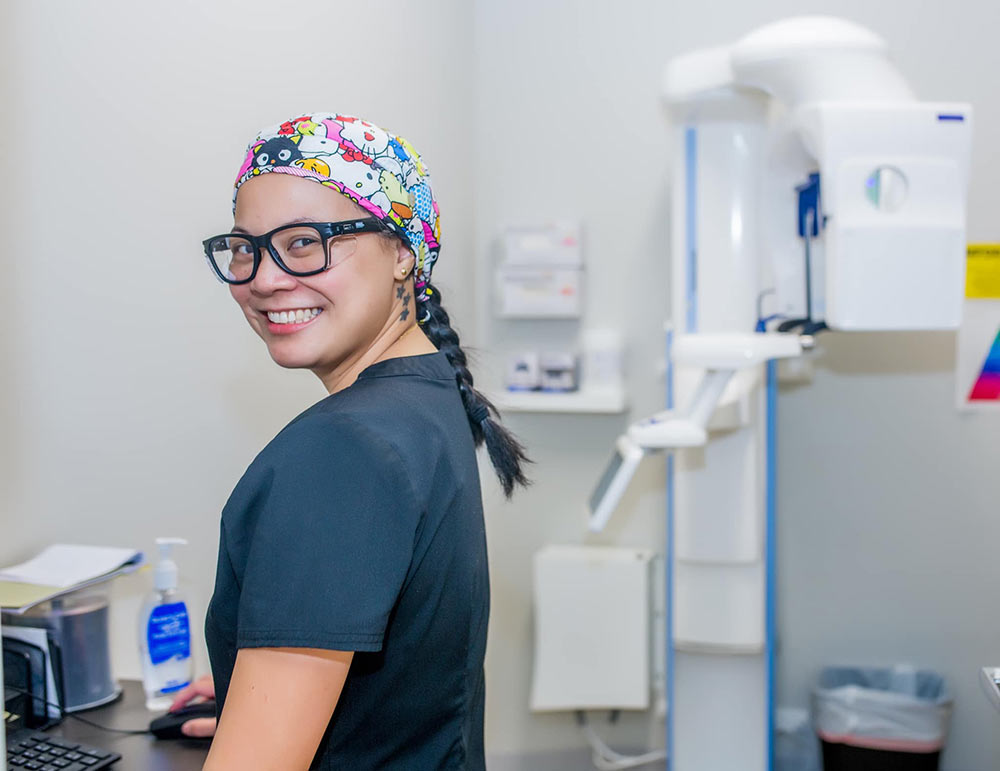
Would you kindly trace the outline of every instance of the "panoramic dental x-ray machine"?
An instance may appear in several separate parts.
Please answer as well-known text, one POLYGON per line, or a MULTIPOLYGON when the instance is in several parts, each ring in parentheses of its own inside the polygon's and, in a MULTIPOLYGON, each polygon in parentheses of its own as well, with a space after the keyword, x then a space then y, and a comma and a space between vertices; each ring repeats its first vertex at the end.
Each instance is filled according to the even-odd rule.
POLYGON ((672 320, 667 337, 667 410, 634 425, 617 442, 615 456, 591 498, 591 530, 603 529, 644 455, 663 450, 667 455, 667 748, 672 771, 759 771, 773 767, 775 605, 774 600, 774 420, 777 360, 801 356, 821 330, 919 330, 956 328, 960 321, 965 263, 965 216, 972 115, 969 104, 920 102, 888 58, 886 42, 863 27, 831 17, 802 17, 763 26, 732 45, 693 52, 668 62, 663 89, 672 114, 675 167, 672 200, 672 320))

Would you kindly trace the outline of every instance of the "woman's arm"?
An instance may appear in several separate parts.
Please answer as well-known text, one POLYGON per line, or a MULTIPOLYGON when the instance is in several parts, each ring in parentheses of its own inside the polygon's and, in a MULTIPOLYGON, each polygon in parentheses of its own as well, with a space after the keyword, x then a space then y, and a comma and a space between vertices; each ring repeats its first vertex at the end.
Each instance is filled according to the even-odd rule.
POLYGON ((235 769, 253 769, 257 771, 305 771, 311 762, 336 706, 352 660, 353 652, 306 648, 244 648, 239 650, 220 721, 203 771, 231 771, 235 769))

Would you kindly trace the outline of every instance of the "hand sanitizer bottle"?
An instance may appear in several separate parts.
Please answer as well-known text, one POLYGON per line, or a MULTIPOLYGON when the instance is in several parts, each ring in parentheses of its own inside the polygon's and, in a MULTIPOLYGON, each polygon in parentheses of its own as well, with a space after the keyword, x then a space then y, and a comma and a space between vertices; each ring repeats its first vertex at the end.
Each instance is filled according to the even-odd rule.
POLYGON ((156 538, 160 558, 154 570, 154 589, 145 602, 139 617, 139 644, 147 709, 154 711, 165 711, 173 701, 171 694, 187 685, 192 679, 191 636, 187 605, 178 594, 178 567, 170 557, 173 545, 186 545, 187 541, 179 538, 156 538))

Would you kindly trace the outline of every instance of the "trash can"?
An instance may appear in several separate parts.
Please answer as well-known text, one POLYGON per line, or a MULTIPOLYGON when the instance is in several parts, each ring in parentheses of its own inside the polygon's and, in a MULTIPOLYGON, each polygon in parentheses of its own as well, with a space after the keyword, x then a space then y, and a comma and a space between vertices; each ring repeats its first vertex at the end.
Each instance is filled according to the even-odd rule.
POLYGON ((938 771, 941 751, 946 741, 952 709, 952 700, 940 675, 908 666, 891 668, 828 667, 821 672, 819 685, 813 692, 813 715, 815 727, 821 741, 824 771, 938 771))

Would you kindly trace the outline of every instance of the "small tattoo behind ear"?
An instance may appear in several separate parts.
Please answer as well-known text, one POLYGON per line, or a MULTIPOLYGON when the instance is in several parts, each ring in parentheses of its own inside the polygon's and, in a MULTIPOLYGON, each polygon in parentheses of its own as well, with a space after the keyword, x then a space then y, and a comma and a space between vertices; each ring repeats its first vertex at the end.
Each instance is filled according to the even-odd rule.
POLYGON ((409 293, 404 294, 404 287, 397 287, 397 293, 396 295, 397 299, 402 299, 403 309, 398 320, 405 321, 408 317, 410 312, 408 307, 412 297, 409 293))

